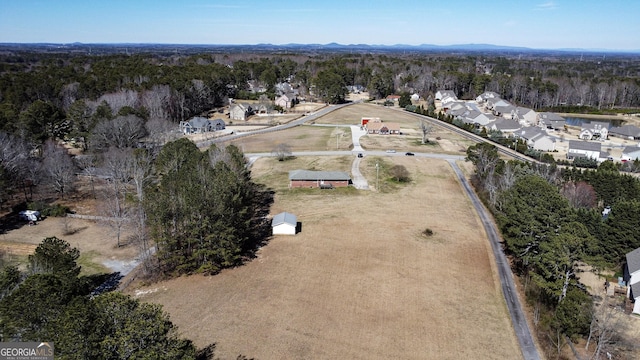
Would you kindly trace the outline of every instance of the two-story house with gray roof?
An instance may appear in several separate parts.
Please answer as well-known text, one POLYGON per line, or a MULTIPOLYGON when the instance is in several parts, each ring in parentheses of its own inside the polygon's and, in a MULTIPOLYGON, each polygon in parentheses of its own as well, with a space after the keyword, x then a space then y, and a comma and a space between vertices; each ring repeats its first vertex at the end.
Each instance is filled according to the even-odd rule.
POLYGON ((591 158, 600 161, 602 156, 601 151, 601 143, 597 142, 593 142, 577 140, 570 140, 567 153, 567 159, 574 159, 580 157, 591 158))
POLYGON ((593 121, 595 122, 584 123, 581 128, 581 132, 580 133, 579 138, 585 140, 594 140, 596 139, 602 141, 608 139, 608 131, 609 123, 605 122, 597 122, 593 121))

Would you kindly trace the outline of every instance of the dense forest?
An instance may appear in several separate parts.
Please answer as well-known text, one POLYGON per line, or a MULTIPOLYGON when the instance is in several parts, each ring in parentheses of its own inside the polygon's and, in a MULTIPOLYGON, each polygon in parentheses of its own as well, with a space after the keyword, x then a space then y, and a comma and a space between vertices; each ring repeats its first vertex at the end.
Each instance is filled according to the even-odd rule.
MULTIPOLYGON (((631 56, 589 57, 585 59, 572 55, 536 56, 424 53, 394 54, 309 52, 272 54, 263 52, 192 53, 150 52, 134 54, 100 54, 43 52, 16 49, 0 52, 0 209, 13 212, 35 206, 64 211, 34 202, 34 194, 54 194, 38 198, 45 202, 72 195, 78 174, 90 179, 108 179, 109 185, 93 192, 116 235, 116 246, 133 242, 143 250, 145 271, 160 276, 200 273, 213 274, 249 259, 267 237, 266 215, 273 200, 273 193, 252 181, 242 151, 232 146, 200 150, 191 141, 174 139, 178 122, 229 105, 230 99, 249 99, 264 95, 273 100, 277 84, 287 81, 303 98, 331 103, 345 102, 348 86, 359 85, 377 100, 393 94, 417 93, 427 100, 439 89, 453 89, 459 98, 470 99, 491 90, 513 103, 537 109, 561 109, 569 111, 630 112, 640 107, 640 60, 631 56), (133 238, 120 239, 126 218, 133 238), (60 142, 77 147, 80 154, 72 157, 60 142), (250 84, 259 84, 267 90, 262 94, 254 93, 250 84)), ((625 253, 640 245, 640 186, 637 180, 606 164, 591 171, 501 161, 492 145, 482 144, 469 148, 468 157, 476 166, 476 184, 496 218, 505 239, 506 251, 513 257, 516 271, 522 276, 544 338, 550 334, 593 337, 601 350, 608 344, 605 333, 594 321, 592 301, 574 277, 580 260, 604 268, 619 268, 625 253), (612 213, 604 220, 600 212, 607 205, 612 213)), ((112 358, 113 353, 126 353, 135 358, 139 348, 125 348, 127 336, 156 339, 145 345, 156 350, 159 358, 194 358, 198 355, 191 342, 177 338, 170 322, 161 309, 115 294, 91 295, 98 280, 79 276, 78 253, 62 240, 47 238, 31 258, 27 272, 5 265, 0 276, 0 336, 5 341, 53 338, 63 358, 112 358), (60 262, 48 263, 39 253, 45 252, 60 262), (105 341, 81 340, 80 332, 105 341), (22 317, 31 309, 42 310, 22 317)))

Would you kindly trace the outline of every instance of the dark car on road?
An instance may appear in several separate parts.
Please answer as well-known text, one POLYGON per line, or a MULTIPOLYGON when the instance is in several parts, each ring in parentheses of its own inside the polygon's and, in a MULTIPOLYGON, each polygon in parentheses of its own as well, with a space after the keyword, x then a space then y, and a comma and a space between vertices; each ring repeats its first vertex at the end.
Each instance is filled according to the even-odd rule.
POLYGON ((405 155, 408 156, 414 156, 415 154, 411 152, 406 152, 405 155))
POLYGON ((363 154, 362 153, 358 153, 357 157, 360 158, 364 157, 363 156, 363 154))

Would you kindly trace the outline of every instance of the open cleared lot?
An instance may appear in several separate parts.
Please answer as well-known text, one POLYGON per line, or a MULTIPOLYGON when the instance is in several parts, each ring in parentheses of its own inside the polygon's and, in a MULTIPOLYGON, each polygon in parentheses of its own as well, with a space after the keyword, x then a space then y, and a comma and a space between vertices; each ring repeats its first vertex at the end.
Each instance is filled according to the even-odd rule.
POLYGON ((292 129, 238 139, 232 142, 247 153, 256 152, 271 152, 278 144, 285 143, 289 145, 293 151, 326 150, 348 150, 352 148, 351 130, 343 125, 359 125, 361 117, 378 117, 384 122, 395 122, 400 124, 403 135, 367 135, 359 139, 364 150, 376 150, 397 149, 405 151, 446 153, 457 154, 464 153, 467 147, 475 143, 434 125, 428 137, 432 141, 424 146, 420 144, 421 136, 417 118, 409 113, 373 104, 356 104, 333 112, 318 119, 314 124, 331 125, 342 125, 338 127, 299 126, 292 129))
MULTIPOLYGON (((272 213, 287 211, 294 213, 302 223, 302 232, 294 237, 278 236, 259 252, 258 258, 242 267, 226 270, 214 277, 192 276, 159 283, 139 290, 145 292, 141 299, 162 304, 183 334, 202 346, 216 341, 218 357, 233 358, 239 353, 262 359, 450 359, 471 358, 494 359, 519 359, 520 353, 499 288, 488 243, 475 214, 446 162, 432 159, 399 157, 392 160, 408 168, 414 181, 389 193, 360 192, 356 194, 327 190, 278 192, 272 213), (428 227, 435 234, 429 238, 420 233, 428 227)), ((267 176, 276 162, 271 159, 261 159, 254 165, 254 175, 268 183, 279 178, 267 176)))

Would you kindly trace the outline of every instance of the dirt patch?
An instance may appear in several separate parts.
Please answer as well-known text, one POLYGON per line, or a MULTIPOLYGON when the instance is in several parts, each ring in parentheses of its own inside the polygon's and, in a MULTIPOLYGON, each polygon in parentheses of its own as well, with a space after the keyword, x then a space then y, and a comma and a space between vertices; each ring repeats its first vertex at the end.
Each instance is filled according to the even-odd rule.
MULTIPOLYGON (((328 359, 344 358, 365 359, 458 359, 462 358, 517 359, 521 357, 500 289, 488 242, 479 222, 447 162, 432 159, 399 157, 393 160, 409 169, 413 182, 390 193, 359 192, 350 194, 319 190, 310 192, 278 191, 272 213, 288 211, 297 215, 303 231, 295 236, 276 236, 259 252, 258 258, 244 266, 224 271, 213 277, 194 276, 181 278, 130 291, 141 299, 164 305, 183 335, 193 339, 198 347, 217 342, 217 355, 228 358, 241 354, 262 359, 305 358, 328 359), (428 238, 420 234, 428 226, 435 234, 428 238)), ((271 161, 264 165, 260 159, 252 170, 257 178, 273 170, 271 161)))
MULTIPOLYGON (((115 237, 109 228, 98 225, 95 221, 67 218, 50 217, 39 222, 34 226, 25 225, 17 229, 8 231, 0 236, 0 247, 18 256, 25 256, 31 254, 37 245, 41 243, 44 238, 54 236, 69 242, 72 247, 78 248, 87 261, 84 265, 93 269, 92 273, 99 270, 88 262, 100 264, 107 260, 120 261, 130 261, 135 258, 138 249, 133 245, 117 247, 115 237)), ((119 268, 114 268, 109 271, 119 271, 119 268)), ((125 232, 123 238, 128 237, 125 232)))

